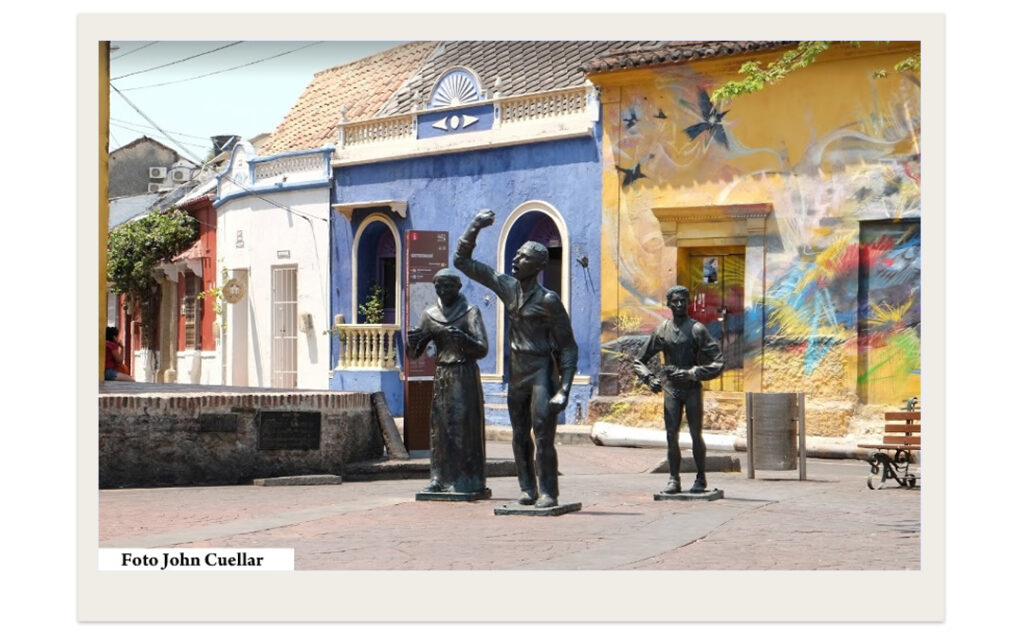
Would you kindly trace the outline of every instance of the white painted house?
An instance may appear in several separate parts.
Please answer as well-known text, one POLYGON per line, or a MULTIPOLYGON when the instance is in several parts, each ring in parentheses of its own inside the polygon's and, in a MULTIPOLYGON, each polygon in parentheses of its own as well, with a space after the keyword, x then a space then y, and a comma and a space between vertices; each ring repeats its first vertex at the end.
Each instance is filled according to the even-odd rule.
POLYGON ((327 389, 330 368, 329 263, 330 162, 333 146, 259 157, 248 141, 236 144, 226 169, 218 175, 217 210, 217 264, 223 301, 218 320, 224 385, 314 389, 327 389))

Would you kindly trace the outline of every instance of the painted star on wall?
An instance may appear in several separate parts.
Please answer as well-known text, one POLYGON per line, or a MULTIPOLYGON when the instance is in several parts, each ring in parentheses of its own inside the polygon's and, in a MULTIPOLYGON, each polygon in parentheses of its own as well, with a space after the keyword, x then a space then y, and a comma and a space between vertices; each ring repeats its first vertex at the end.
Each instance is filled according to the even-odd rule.
POLYGON ((627 169, 616 165, 617 170, 625 174, 621 186, 624 188, 636 180, 647 177, 646 175, 641 172, 640 163, 638 162, 631 168, 627 169))
POLYGON ((722 120, 729 111, 719 112, 712 103, 706 91, 701 90, 699 96, 702 120, 701 122, 686 127, 685 131, 692 141, 704 132, 708 132, 708 143, 712 138, 728 149, 728 142, 722 120))

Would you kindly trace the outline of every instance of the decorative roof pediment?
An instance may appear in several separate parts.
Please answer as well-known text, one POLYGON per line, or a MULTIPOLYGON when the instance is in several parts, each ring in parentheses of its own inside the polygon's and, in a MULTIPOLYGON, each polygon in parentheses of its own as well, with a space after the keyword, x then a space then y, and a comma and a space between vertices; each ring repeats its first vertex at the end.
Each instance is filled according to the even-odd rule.
POLYGON ((478 79, 472 71, 464 68, 456 68, 445 73, 437 82, 432 92, 427 107, 432 108, 457 106, 482 100, 484 96, 478 79))
POLYGON ((252 182, 250 161, 257 155, 251 144, 245 141, 240 141, 232 149, 230 158, 223 172, 218 175, 218 197, 222 198, 251 186, 252 182))

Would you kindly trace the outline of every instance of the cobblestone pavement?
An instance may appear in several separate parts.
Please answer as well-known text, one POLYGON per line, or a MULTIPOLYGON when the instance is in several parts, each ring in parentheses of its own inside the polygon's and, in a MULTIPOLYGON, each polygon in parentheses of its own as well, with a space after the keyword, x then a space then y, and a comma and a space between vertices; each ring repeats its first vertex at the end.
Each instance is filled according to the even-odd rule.
MULTIPOLYGON (((920 569, 920 489, 889 488, 872 491, 866 487, 867 463, 853 460, 809 459, 807 481, 798 481, 796 471, 762 472, 750 480, 745 473, 709 473, 709 485, 724 490, 725 499, 714 501, 654 501, 652 495, 665 484, 665 475, 646 473, 663 459, 661 450, 565 445, 559 447, 560 502, 582 502, 583 510, 557 517, 494 516, 493 507, 514 502, 518 495, 515 477, 488 478, 493 498, 472 503, 418 502, 413 499, 426 480, 386 480, 303 487, 236 486, 109 490, 99 491, 99 538, 101 547, 293 547, 296 569, 418 569, 502 570, 509 569, 611 570, 616 569, 673 570, 847 570, 920 569)), ((489 458, 512 458, 507 442, 488 442, 489 458)))

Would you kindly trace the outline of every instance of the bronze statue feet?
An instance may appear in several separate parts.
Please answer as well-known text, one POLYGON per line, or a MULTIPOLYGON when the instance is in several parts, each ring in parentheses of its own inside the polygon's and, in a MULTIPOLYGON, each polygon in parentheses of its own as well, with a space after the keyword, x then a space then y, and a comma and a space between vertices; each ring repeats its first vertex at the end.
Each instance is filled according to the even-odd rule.
POLYGON ((701 478, 696 478, 693 485, 689 491, 691 493, 702 493, 706 491, 707 487, 707 483, 705 479, 701 478))
POLYGON ((421 491, 426 492, 439 492, 444 491, 443 485, 436 479, 432 479, 428 485, 421 491))
POLYGON ((673 477, 669 479, 667 486, 662 490, 662 493, 670 494, 679 493, 681 492, 681 487, 680 483, 679 478, 673 477))
POLYGON ((523 491, 517 502, 521 505, 531 505, 535 504, 536 500, 536 493, 528 491, 523 491))
POLYGON ((553 497, 547 494, 542 494, 536 502, 535 507, 538 508, 548 508, 553 507, 557 505, 557 500, 553 497))

